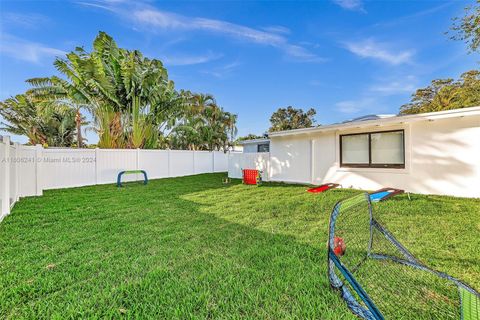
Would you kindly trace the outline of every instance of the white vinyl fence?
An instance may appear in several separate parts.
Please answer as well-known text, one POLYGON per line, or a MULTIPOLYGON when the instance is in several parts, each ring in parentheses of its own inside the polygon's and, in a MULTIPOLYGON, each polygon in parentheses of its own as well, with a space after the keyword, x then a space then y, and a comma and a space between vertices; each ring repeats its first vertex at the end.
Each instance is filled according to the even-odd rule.
MULTIPOLYGON (((9 137, 2 137, 0 144, 0 198, 1 204, 0 221, 9 213, 11 208, 20 197, 42 195, 42 190, 115 183, 119 172, 123 170, 146 170, 149 179, 184 176, 203 173, 224 172, 228 171, 228 154, 218 151, 152 150, 130 149, 92 149, 50 148, 46 149, 39 145, 35 146, 11 145, 9 137)), ((143 178, 143 175, 128 175, 121 178, 125 181, 131 181, 143 178)))
POLYGON ((270 153, 266 152, 262 153, 244 153, 230 152, 228 156, 228 178, 242 178, 242 169, 256 169, 262 171, 262 181, 270 181, 270 153))

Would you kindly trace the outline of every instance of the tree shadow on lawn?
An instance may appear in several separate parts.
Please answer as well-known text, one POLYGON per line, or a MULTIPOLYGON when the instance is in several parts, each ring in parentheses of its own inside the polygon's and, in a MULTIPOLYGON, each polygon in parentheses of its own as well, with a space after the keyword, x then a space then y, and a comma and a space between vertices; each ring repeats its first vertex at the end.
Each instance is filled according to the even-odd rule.
MULTIPOLYGON (((325 224, 329 217, 322 204, 319 212, 319 197, 310 197, 296 185, 290 188, 251 188, 237 184, 223 185, 219 174, 150 181, 147 186, 133 185, 119 189, 112 185, 45 191, 45 197, 22 199, 0 227, 0 317, 14 318, 60 317, 116 317, 120 316, 166 318, 293 318, 354 319, 339 296, 330 289, 326 275, 325 224), (268 198, 269 190, 275 190, 271 197, 285 196, 284 201, 270 201, 260 207, 247 205, 255 193, 260 193, 255 199, 268 198), (307 232, 300 239, 293 235, 302 229, 307 232), (307 226, 318 216, 322 219, 306 230, 307 226), (276 218, 271 210, 278 211, 276 218)), ((328 199, 328 207, 334 199, 328 199)))

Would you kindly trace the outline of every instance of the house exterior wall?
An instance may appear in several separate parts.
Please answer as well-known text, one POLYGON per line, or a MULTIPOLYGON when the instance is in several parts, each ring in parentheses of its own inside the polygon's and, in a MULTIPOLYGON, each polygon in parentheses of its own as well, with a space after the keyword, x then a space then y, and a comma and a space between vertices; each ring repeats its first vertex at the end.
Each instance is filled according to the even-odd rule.
POLYGON ((310 169, 311 165, 310 148, 310 139, 302 137, 290 137, 292 138, 276 139, 270 141, 270 159, 271 163, 270 172, 270 179, 273 181, 296 182, 303 183, 310 183, 310 169))
POLYGON ((243 152, 246 153, 256 153, 257 151, 258 144, 246 144, 244 145, 243 146, 243 152))
POLYGON ((259 151, 259 145, 269 145, 269 142, 258 142, 254 143, 247 143, 243 144, 243 152, 246 153, 258 153, 259 151))
POLYGON ((270 158, 271 164, 270 177, 272 181, 280 181, 319 184, 329 182, 339 183, 344 187, 350 187, 367 190, 372 190, 387 186, 399 188, 416 193, 449 195, 467 197, 480 197, 480 116, 470 116, 431 121, 421 121, 390 126, 373 126, 365 128, 279 137, 271 137, 270 148, 270 158), (383 168, 340 168, 340 134, 395 130, 405 129, 405 169, 383 168))

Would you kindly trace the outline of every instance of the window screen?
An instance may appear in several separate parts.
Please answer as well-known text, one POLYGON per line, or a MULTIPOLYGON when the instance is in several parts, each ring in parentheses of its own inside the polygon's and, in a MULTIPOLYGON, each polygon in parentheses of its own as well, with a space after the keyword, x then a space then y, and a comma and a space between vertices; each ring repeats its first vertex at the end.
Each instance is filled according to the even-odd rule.
POLYGON ((269 144, 267 143, 265 144, 259 144, 257 147, 257 152, 269 152, 269 144))
POLYGON ((398 130, 396 131, 390 131, 343 135, 340 136, 340 142, 341 146, 340 150, 341 162, 341 167, 362 167, 383 168, 381 167, 401 168, 405 167, 404 130, 398 130))
POLYGON ((397 131, 395 132, 388 132, 371 134, 371 164, 404 164, 404 154, 403 131, 397 131))
POLYGON ((369 139, 368 134, 361 134, 355 135, 342 136, 342 162, 345 164, 369 164, 369 139))

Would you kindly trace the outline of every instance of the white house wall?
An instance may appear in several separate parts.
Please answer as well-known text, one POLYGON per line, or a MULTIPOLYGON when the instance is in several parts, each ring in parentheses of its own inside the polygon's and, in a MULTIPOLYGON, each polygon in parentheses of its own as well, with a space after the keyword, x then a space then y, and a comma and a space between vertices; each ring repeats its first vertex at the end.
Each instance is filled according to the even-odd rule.
POLYGON ((270 141, 270 153, 271 169, 270 176, 272 180, 290 182, 294 182, 309 183, 311 178, 310 172, 311 164, 311 144, 310 139, 302 137, 291 137, 287 138, 276 138, 270 141))
POLYGON ((241 153, 231 152, 228 156, 228 176, 231 178, 242 178, 242 169, 256 169, 262 171, 262 178, 264 181, 268 181, 270 176, 270 164, 269 166, 270 157, 269 153, 241 153))
POLYGON ((409 125, 399 125, 395 126, 390 126, 359 129, 330 133, 328 139, 324 138, 315 138, 315 144, 317 157, 315 160, 315 167, 313 183, 316 184, 328 182, 333 182, 341 184, 344 187, 368 190, 374 190, 388 186, 405 189, 412 192, 419 192, 409 188, 405 177, 409 175, 411 171, 411 163, 409 160, 411 157, 411 131, 409 125), (340 167, 340 135, 354 133, 396 130, 405 130, 405 169, 379 168, 344 168, 340 167), (329 161, 323 161, 321 154, 329 154, 329 161), (323 148, 327 148, 328 152, 323 152, 323 148))
POLYGON ((410 184, 415 185, 418 192, 445 194, 472 197, 480 197, 480 117, 465 117, 455 119, 413 124, 412 159, 411 158, 412 173, 409 178, 410 184))
POLYGON ((416 122, 392 126, 371 127, 344 131, 334 131, 322 133, 280 137, 271 137, 271 181, 296 182, 318 184, 329 182, 339 183, 344 187, 350 187, 367 190, 373 190, 387 186, 401 188, 414 193, 450 195, 466 197, 480 197, 480 116, 416 122), (340 168, 339 138, 340 134, 392 130, 405 129, 405 169, 351 168, 340 168))
POLYGON ((256 153, 258 150, 258 145, 256 144, 247 144, 243 145, 243 152, 246 153, 256 153))

